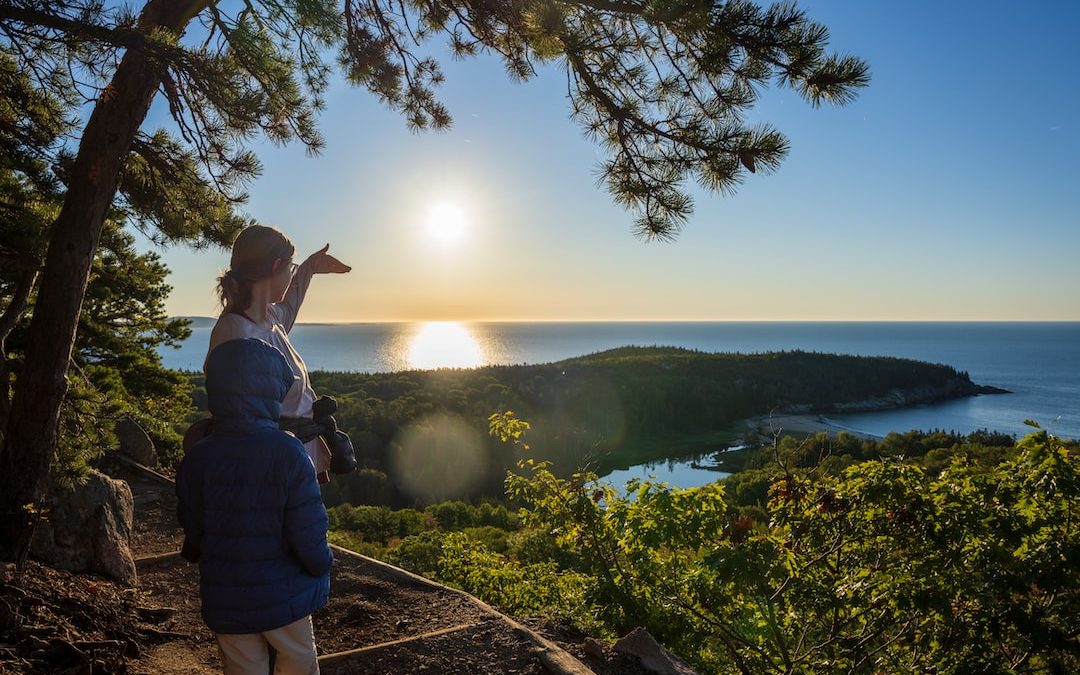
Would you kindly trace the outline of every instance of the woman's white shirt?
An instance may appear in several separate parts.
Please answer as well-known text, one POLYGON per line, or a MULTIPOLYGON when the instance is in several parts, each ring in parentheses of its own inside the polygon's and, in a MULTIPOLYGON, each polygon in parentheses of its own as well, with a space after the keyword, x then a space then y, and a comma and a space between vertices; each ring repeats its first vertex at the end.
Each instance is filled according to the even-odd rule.
MULTIPOLYGON (((257 338, 265 341, 278 349, 284 356, 295 376, 296 380, 282 403, 281 413, 282 417, 310 417, 315 397, 305 363, 290 342, 288 335, 294 324, 313 275, 313 267, 305 262, 299 266, 282 301, 268 305, 264 321, 257 323, 241 313, 226 313, 221 315, 212 330, 207 354, 224 342, 236 339, 257 338)), ((305 445, 317 468, 321 462, 314 462, 320 447, 317 439, 305 445)))

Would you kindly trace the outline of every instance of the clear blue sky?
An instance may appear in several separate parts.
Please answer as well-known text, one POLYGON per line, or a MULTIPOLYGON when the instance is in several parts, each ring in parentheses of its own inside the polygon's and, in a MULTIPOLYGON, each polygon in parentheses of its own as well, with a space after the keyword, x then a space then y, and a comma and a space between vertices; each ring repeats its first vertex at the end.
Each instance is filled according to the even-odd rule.
MULTIPOLYGON (((249 215, 287 231, 303 254, 330 242, 332 252, 355 268, 349 276, 317 278, 301 316, 303 321, 481 320, 1080 320, 1080 85, 1080 2, 877 2, 815 0, 799 3, 831 30, 833 48, 868 59, 874 79, 847 107, 813 109, 792 92, 772 88, 749 117, 769 122, 790 137, 792 152, 776 174, 750 177, 734 197, 696 193, 696 212, 675 243, 645 243, 630 234, 632 215, 615 205, 595 177, 601 153, 569 119, 565 75, 555 67, 524 84, 509 81, 495 57, 483 56, 463 62, 446 59, 442 97, 456 120, 450 132, 415 134, 364 90, 336 86, 320 125, 329 145, 319 157, 307 157, 302 147, 256 144, 265 172, 250 188, 249 215), (465 216, 464 233, 449 244, 431 236, 426 221, 432 207, 453 202, 465 216)), ((227 251, 193 251, 176 247, 162 253, 173 272, 168 311, 174 315, 213 315, 213 278, 228 262, 227 251)), ((159 105, 147 125, 161 119, 159 105)))

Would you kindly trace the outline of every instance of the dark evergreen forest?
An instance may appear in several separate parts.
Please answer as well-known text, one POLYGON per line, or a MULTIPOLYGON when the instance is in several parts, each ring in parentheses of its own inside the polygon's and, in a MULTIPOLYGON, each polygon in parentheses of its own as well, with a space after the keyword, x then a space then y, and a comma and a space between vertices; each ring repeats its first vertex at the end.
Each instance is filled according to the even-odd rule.
MULTIPOLYGON (((561 475, 586 467, 599 473, 643 462, 702 452, 736 442, 745 430, 741 422, 748 417, 776 412, 827 412, 837 405, 884 397, 896 392, 925 401, 977 393, 967 374, 950 367, 895 358, 846 356, 796 351, 758 354, 718 354, 663 347, 627 347, 548 364, 370 374, 321 372, 311 374, 317 394, 334 396, 339 404, 338 423, 352 438, 364 467, 354 475, 336 478, 326 493, 327 503, 406 505, 450 498, 501 496, 505 471, 516 466, 516 453, 487 435, 490 415, 509 410, 532 424, 531 442, 561 475), (402 481, 436 484, 426 491, 402 490, 402 481)), ((195 404, 205 410, 201 376, 192 374, 195 404)))

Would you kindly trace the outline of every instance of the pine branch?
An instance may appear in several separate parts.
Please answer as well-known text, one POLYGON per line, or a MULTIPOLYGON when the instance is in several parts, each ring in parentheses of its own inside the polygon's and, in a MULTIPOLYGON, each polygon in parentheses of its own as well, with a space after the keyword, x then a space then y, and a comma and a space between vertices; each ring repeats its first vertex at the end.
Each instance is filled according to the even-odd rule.
POLYGON ((7 357, 6 348, 6 340, 22 316, 28 304, 30 296, 36 283, 40 265, 35 264, 21 275, 10 300, 3 314, 0 318, 0 362, 6 362, 7 357))
POLYGON ((96 41, 118 47, 138 49, 145 47, 148 38, 140 31, 129 28, 112 28, 47 12, 15 6, 5 2, 0 5, 0 22, 9 22, 56 31, 59 35, 45 38, 60 43, 69 43, 71 39, 96 41))

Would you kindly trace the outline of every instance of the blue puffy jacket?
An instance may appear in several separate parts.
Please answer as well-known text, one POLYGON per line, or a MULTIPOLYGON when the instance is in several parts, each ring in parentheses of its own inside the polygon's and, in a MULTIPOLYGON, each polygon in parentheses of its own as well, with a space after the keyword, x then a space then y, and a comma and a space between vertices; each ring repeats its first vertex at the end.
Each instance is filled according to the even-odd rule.
POLYGON ((308 615, 327 603, 332 556, 327 543, 327 517, 311 462, 303 445, 292 435, 277 428, 281 402, 295 379, 284 357, 276 348, 256 338, 229 341, 216 347, 208 358, 206 384, 209 408, 214 418, 212 433, 189 449, 177 473, 178 516, 187 540, 199 553, 203 620, 213 632, 225 634, 258 633, 282 627, 308 615))

